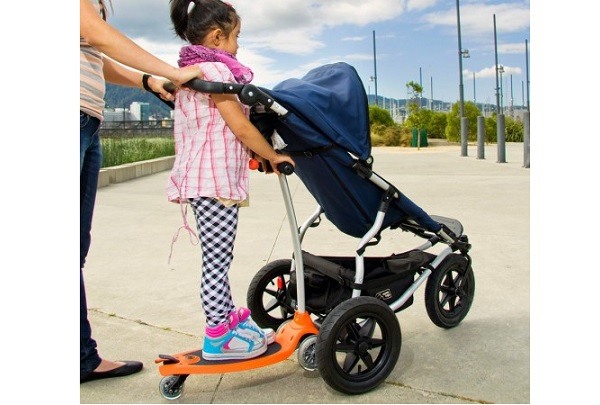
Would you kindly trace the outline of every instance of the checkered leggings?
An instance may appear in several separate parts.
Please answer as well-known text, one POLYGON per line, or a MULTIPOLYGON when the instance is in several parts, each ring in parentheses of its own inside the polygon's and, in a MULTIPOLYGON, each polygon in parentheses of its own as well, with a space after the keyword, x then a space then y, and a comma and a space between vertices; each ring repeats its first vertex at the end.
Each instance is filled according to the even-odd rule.
POLYGON ((227 207, 214 198, 204 197, 198 197, 189 201, 195 215, 202 253, 202 271, 200 295, 206 318, 207 326, 216 326, 227 321, 228 316, 235 308, 231 292, 228 274, 233 257, 233 249, 236 236, 238 219, 238 206, 227 207))

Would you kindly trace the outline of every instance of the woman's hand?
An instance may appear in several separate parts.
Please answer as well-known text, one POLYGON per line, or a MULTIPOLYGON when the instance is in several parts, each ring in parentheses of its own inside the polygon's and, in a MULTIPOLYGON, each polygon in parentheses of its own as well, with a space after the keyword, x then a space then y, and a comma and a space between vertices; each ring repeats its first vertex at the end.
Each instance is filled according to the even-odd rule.
POLYGON ((287 155, 283 154, 276 154, 275 157, 269 160, 270 163, 274 173, 279 174, 277 175, 281 174, 277 166, 281 163, 287 162, 291 164, 293 166, 295 166, 295 163, 291 157, 287 155))
POLYGON ((165 79, 152 76, 148 77, 148 87, 154 92, 159 94, 162 99, 169 101, 174 101, 175 99, 174 93, 164 88, 166 83, 172 83, 165 79))
POLYGON ((173 83, 177 89, 189 81, 196 78, 202 79, 203 75, 201 70, 198 65, 191 65, 181 68, 177 68, 176 72, 174 77, 169 78, 173 83))

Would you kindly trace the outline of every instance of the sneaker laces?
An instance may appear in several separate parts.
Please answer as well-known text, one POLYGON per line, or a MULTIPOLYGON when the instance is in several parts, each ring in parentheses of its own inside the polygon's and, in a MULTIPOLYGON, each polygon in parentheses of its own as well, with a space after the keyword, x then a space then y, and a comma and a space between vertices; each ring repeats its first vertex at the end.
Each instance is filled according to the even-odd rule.
POLYGON ((274 331, 271 329, 263 329, 258 326, 253 320, 250 315, 251 313, 249 309, 242 307, 230 313, 230 328, 240 328, 244 330, 249 330, 267 339, 267 344, 273 343, 274 339, 274 331))

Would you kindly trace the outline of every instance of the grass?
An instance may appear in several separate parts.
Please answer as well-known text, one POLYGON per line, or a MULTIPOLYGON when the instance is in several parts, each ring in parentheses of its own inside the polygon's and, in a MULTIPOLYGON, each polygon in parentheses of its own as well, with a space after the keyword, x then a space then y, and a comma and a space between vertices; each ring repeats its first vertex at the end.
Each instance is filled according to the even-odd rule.
POLYGON ((102 167, 108 167, 147 160, 161 157, 172 156, 175 154, 174 143, 172 137, 158 137, 154 138, 103 138, 101 142, 103 157, 102 167))

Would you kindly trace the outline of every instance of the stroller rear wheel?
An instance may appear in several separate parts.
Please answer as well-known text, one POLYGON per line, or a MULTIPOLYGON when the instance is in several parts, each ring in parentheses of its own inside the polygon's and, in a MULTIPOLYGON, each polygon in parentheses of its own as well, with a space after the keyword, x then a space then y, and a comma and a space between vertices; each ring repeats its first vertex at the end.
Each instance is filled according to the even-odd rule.
POLYGON ((318 337, 316 351, 317 366, 322 377, 330 387, 347 394, 361 394, 373 389, 383 382, 395 367, 400 353, 401 343, 401 335, 400 326, 395 314, 390 307, 377 298, 364 296, 349 299, 336 306, 326 317, 321 327, 318 337))
POLYGON ((253 320, 259 325, 264 328, 272 328, 276 330, 285 321, 293 318, 295 307, 295 303, 288 289, 290 278, 291 259, 280 259, 267 264, 257 272, 250 283, 247 295, 247 304, 251 312, 253 320))
POLYGON ((438 326, 444 328, 451 328, 456 326, 462 321, 469 311, 474 298, 475 286, 475 280, 473 272, 468 263, 467 259, 463 256, 456 254, 450 254, 432 273, 428 278, 425 291, 425 304, 428 315, 433 323, 438 326))

